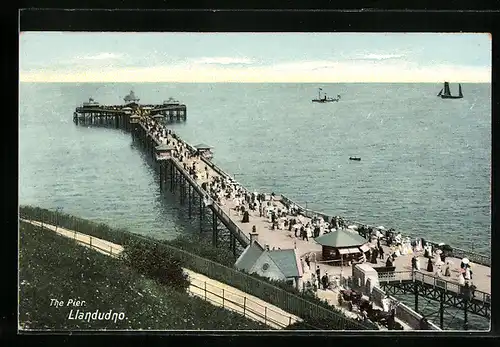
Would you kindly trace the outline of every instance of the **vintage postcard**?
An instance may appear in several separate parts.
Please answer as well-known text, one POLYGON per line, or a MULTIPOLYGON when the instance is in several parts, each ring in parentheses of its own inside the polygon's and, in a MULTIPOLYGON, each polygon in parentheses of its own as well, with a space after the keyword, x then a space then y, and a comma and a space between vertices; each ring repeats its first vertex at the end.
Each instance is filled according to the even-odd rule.
POLYGON ((131 330, 172 331, 324 330, 339 331, 490 330, 491 296, 491 36, 484 33, 332 33, 58 32, 26 31, 20 33, 19 160, 19 332, 131 330))

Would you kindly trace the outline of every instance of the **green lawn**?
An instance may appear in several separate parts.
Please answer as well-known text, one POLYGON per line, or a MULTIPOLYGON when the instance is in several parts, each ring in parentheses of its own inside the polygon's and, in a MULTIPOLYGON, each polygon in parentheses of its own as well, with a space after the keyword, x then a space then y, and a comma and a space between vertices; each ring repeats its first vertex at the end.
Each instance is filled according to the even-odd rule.
POLYGON ((19 320, 21 329, 44 329, 59 330, 102 329, 111 330, 115 329, 196 330, 245 330, 268 329, 267 326, 248 319, 238 314, 210 304, 202 300, 160 284, 153 280, 145 277, 118 260, 89 249, 50 231, 43 230, 26 223, 21 223, 20 228, 19 271, 19 320), (117 313, 112 320, 94 320, 68 319, 71 309, 73 318, 78 310, 83 313, 105 312, 117 313), (85 307, 66 307, 68 299, 85 300, 85 307), (65 302, 65 306, 57 307, 51 306, 51 299, 65 302), (117 317, 120 312, 124 312, 122 316, 117 317))

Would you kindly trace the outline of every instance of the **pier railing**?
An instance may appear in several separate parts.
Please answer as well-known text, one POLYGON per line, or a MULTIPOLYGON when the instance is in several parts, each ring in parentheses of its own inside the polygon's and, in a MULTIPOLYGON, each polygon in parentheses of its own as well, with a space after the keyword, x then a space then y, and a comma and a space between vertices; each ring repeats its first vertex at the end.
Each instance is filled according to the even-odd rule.
MULTIPOLYGON (((461 259, 463 258, 467 258, 474 263, 486 266, 491 266, 491 258, 488 256, 474 252, 451 246, 452 249, 451 256, 461 259)), ((297 203, 288 198, 281 194, 281 201, 285 206, 289 207, 294 204, 304 216, 310 218, 314 216, 321 217, 329 222, 333 217, 323 213, 302 207, 297 203)), ((347 221, 350 223, 348 224, 365 225, 368 227, 375 227, 366 224, 354 221, 347 221)), ((438 247, 439 243, 427 240, 426 242, 434 247, 438 247)), ((411 238, 416 238, 413 236, 407 236, 411 238)))
MULTIPOLYGON (((401 302, 395 298, 389 295, 389 299, 394 302, 400 302, 396 307, 396 317, 402 321, 409 325, 415 330, 422 330, 421 323, 423 316, 419 313, 410 308, 409 306, 401 302)), ((381 288, 377 287, 373 287, 371 293, 371 297, 374 303, 379 306, 383 308, 383 300, 387 295, 381 288)), ((433 330, 440 331, 441 329, 431 321, 428 321, 428 330, 433 330)), ((370 281, 370 279, 367 280, 370 281)))
MULTIPOLYGON (((245 247, 250 244, 250 239, 241 229, 214 200, 211 205, 211 207, 219 216, 223 221, 224 224, 228 227, 230 231, 235 232, 239 238, 241 240, 245 243, 245 247)), ((185 177, 191 185, 197 186, 201 193, 203 190, 199 184, 189 175, 175 158, 171 158, 178 170, 180 170, 185 177)))
MULTIPOLYGON (((237 236, 245 243, 245 247, 250 243, 250 239, 241 229, 227 214, 214 200, 211 204, 212 208, 219 216, 223 221, 226 226, 238 234, 237 236)), ((185 178, 189 181, 191 185, 198 187, 200 192, 203 192, 203 190, 199 184, 192 178, 180 164, 177 159, 171 158, 178 170, 182 172, 185 178)), ((208 159, 202 157, 202 160, 222 176, 225 177, 229 177, 229 175, 224 172, 208 159)), ((153 139, 159 145, 159 140, 154 137, 148 130, 142 122, 140 122, 141 127, 143 128, 147 135, 153 139)), ((193 151, 197 150, 193 146, 188 143, 183 141, 189 149, 189 150, 193 151)), ((172 130, 172 135, 180 141, 180 137, 174 132, 172 130)))
MULTIPOLYGON (((378 274, 379 282, 399 282, 416 281, 430 285, 430 286, 440 288, 446 291, 454 293, 458 295, 466 295, 470 294, 463 291, 465 287, 454 282, 418 271, 401 271, 399 272, 392 272, 380 273, 378 274)), ((472 299, 489 304, 491 303, 491 294, 474 289, 474 293, 470 292, 471 296, 473 293, 472 299)))
POLYGON ((246 241, 246 245, 250 245, 250 239, 236 224, 222 209, 217 203, 213 202, 212 207, 216 212, 219 216, 219 217, 223 219, 225 223, 228 227, 233 229, 239 236, 242 239, 246 241))
POLYGON ((310 317, 313 320, 328 320, 334 324, 338 329, 345 330, 365 330, 369 327, 350 319, 336 312, 317 305, 291 293, 239 271, 197 256, 182 250, 177 249, 170 246, 166 246, 175 256, 179 257, 186 267, 232 286, 272 304, 292 314, 302 318, 310 317))

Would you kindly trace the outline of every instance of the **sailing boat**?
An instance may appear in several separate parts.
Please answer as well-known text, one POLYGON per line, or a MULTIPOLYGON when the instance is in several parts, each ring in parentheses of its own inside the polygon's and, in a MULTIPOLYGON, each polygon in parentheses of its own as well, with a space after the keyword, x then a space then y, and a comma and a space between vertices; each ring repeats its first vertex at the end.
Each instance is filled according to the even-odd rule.
POLYGON ((321 97, 321 94, 322 88, 318 88, 318 99, 313 99, 312 102, 324 103, 329 102, 338 102, 340 99, 340 95, 337 95, 337 98, 328 98, 325 92, 323 97, 321 97))
POLYGON ((442 98, 443 99, 456 99, 463 98, 462 89, 460 82, 459 85, 459 94, 456 96, 451 95, 450 89, 449 86, 449 82, 444 82, 444 86, 437 95, 437 96, 442 98))

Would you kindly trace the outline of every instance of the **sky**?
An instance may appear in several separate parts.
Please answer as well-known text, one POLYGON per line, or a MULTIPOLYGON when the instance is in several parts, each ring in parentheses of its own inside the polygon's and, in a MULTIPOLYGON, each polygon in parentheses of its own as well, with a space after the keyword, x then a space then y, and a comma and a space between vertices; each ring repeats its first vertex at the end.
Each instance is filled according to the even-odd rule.
POLYGON ((269 82, 277 83, 394 82, 434 82, 491 83, 491 36, 486 33, 293 33, 129 33, 53 32, 22 32, 20 36, 19 75, 21 82, 269 82))

